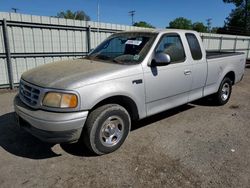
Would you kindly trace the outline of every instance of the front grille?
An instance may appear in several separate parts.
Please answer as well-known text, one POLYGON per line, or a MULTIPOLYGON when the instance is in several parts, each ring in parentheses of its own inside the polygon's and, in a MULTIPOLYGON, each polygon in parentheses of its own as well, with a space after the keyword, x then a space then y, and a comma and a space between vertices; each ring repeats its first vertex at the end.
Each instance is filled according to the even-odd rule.
POLYGON ((27 84, 21 81, 20 84, 20 93, 19 91, 22 100, 31 106, 37 106, 38 104, 39 99, 40 91, 39 89, 35 87, 30 84, 27 84))

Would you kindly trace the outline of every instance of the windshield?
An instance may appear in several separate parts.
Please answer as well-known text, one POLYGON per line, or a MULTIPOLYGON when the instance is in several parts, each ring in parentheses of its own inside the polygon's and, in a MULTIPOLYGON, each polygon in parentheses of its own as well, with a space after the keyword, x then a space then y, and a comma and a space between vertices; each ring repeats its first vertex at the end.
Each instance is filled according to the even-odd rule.
POLYGON ((145 57, 153 42, 155 37, 156 37, 156 33, 136 32, 132 33, 123 33, 115 34, 113 35, 103 42, 96 48, 86 57, 87 59, 96 60, 100 60, 110 62, 125 64, 133 64, 140 63, 145 57))

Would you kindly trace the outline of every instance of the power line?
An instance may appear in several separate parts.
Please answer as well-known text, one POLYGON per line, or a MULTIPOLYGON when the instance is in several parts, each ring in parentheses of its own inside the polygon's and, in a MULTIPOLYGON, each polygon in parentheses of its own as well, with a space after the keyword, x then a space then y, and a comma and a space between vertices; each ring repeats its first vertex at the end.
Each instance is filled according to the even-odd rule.
POLYGON ((132 25, 134 25, 134 16, 136 11, 134 10, 128 12, 132 19, 132 25))

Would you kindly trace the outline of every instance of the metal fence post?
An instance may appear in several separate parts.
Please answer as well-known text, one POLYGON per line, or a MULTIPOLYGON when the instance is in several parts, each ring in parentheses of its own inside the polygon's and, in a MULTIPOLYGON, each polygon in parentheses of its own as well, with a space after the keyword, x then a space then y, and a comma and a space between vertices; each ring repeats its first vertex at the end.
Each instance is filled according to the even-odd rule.
POLYGON ((220 53, 222 49, 223 36, 221 36, 220 39, 219 48, 220 53))
POLYGON ((234 42, 234 52, 236 52, 237 42, 237 35, 234 42))
POLYGON ((205 36, 201 35, 202 42, 204 42, 204 37, 205 36))
POLYGON ((88 54, 90 52, 91 48, 91 27, 90 24, 87 28, 87 42, 88 54))
POLYGON ((250 41, 249 39, 248 45, 247 56, 247 60, 249 58, 250 50, 250 41))
POLYGON ((3 19, 2 22, 3 24, 2 25, 3 35, 4 43, 6 58, 8 72, 9 84, 11 89, 13 90, 14 88, 13 74, 13 70, 12 66, 11 57, 9 41, 9 37, 8 32, 7 23, 6 19, 3 19))

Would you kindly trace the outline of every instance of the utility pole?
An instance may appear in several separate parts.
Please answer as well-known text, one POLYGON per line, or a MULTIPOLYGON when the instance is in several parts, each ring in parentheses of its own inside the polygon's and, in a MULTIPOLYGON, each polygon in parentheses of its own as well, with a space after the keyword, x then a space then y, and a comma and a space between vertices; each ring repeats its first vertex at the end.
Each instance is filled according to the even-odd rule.
POLYGON ((16 14, 19 9, 17 8, 11 8, 16 14))
POLYGON ((99 29, 100 25, 99 27, 100 22, 99 24, 100 20, 100 0, 98 0, 97 5, 97 16, 98 28, 97 29, 99 33, 99 29))
POLYGON ((134 23, 134 16, 136 11, 133 10, 128 12, 132 19, 132 27, 134 23))
POLYGON ((209 18, 205 21, 207 21, 207 27, 209 32, 211 32, 212 18, 209 18))
POLYGON ((99 24, 100 18, 100 1, 98 0, 97 5, 97 20, 99 24))

